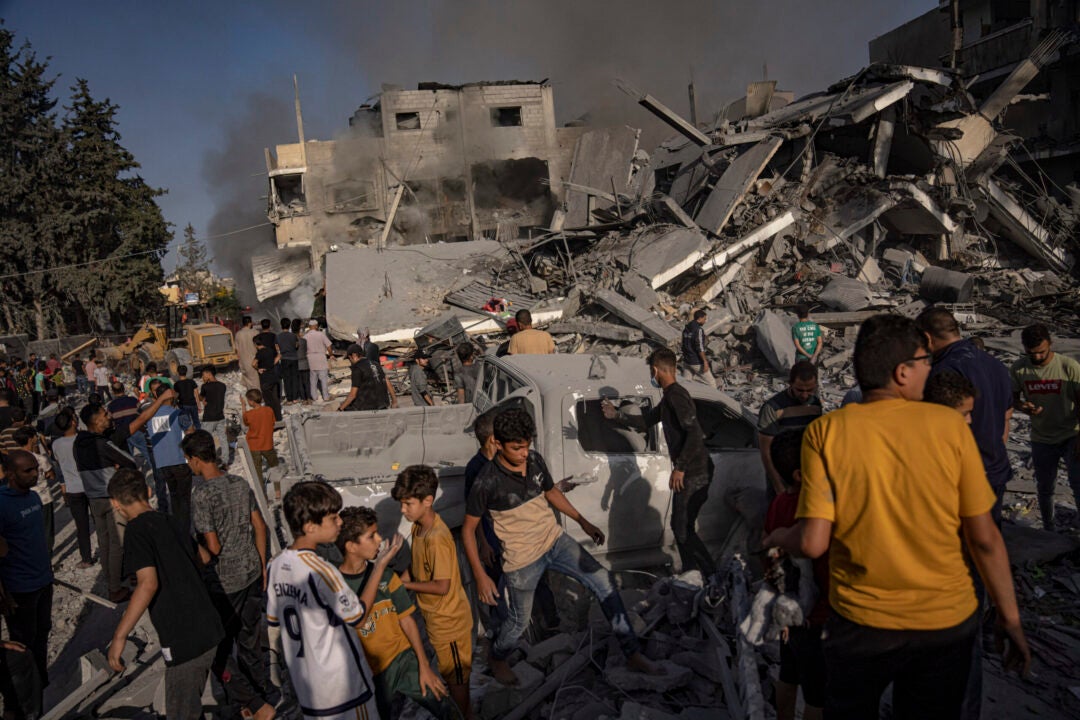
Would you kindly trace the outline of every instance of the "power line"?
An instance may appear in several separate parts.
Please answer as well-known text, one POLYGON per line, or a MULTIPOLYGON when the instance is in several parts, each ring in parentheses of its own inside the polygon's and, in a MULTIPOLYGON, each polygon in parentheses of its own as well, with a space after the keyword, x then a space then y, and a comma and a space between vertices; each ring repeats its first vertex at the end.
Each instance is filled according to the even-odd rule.
POLYGON ((128 258, 158 253, 160 250, 147 250, 138 252, 104 258, 86 262, 32 270, 19 273, 13 273, 5 275, 0 275, 0 280, 2 280, 33 275, 86 266, 107 262, 111 262, 128 258))

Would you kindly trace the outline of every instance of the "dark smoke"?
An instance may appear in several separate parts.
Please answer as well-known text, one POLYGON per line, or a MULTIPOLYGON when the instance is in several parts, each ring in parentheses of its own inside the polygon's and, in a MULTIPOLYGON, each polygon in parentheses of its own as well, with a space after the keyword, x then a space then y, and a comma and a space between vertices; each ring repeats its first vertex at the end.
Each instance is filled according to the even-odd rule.
POLYGON ((275 246, 273 228, 269 226, 266 214, 268 188, 263 149, 279 143, 294 142, 296 137, 294 108, 288 97, 279 98, 256 92, 242 101, 240 112, 226 125, 221 149, 207 151, 203 165, 203 179, 217 198, 215 210, 207 229, 209 248, 218 271, 235 279, 241 303, 256 304, 250 261, 251 256, 271 252, 275 246), (241 232, 232 231, 258 226, 241 232))
MULTIPOLYGON (((719 2, 704 0, 630 0, 598 2, 560 0, 526 3, 495 3, 484 0, 437 1, 428 5, 359 3, 354 0, 318 3, 316 11, 304 4, 279 0, 261 4, 262 10, 296 35, 305 34, 330 61, 324 76, 302 78, 305 96, 325 96, 344 111, 340 118, 306 118, 304 122, 344 130, 348 113, 385 82, 413 88, 419 80, 458 83, 497 79, 549 80, 553 84, 557 119, 561 123, 587 114, 593 124, 621 123, 644 129, 642 144, 648 150, 671 132, 612 85, 616 77, 655 96, 688 117, 687 84, 692 73, 696 83, 699 122, 708 120, 729 103, 745 94, 746 83, 767 77, 798 96, 820 89, 866 65, 868 41, 928 9, 886 0, 759 0, 755 2, 719 2)), ((296 140, 288 77, 275 78, 274 95, 252 95, 238 120, 228 128, 226 150, 207 156, 206 178, 222 197, 209 234, 265 221, 265 178, 250 175, 263 169, 263 148, 296 140)), ((274 246, 269 228, 215 241, 218 262, 248 288, 252 285, 247 258, 274 246)))

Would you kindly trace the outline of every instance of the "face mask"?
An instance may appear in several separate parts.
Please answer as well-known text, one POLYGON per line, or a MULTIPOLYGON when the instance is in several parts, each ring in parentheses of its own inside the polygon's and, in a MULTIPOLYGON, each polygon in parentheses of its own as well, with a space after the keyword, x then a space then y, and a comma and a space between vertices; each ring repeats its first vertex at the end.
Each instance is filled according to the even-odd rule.
POLYGON ((651 377, 650 380, 651 385, 655 388, 661 389, 661 386, 655 377, 651 377))

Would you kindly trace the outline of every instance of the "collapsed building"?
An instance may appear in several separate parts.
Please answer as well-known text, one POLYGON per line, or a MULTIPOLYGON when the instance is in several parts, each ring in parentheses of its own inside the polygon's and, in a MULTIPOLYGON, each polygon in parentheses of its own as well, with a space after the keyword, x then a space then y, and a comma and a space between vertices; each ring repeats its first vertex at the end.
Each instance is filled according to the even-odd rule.
POLYGON ((279 145, 265 153, 269 184, 267 216, 273 224, 277 249, 286 251, 255 259, 256 290, 260 301, 290 289, 313 268, 321 269, 325 254, 343 246, 391 246, 504 238, 513 239, 533 228, 547 227, 556 207, 565 200, 562 182, 568 174, 576 142, 587 129, 581 126, 556 127, 552 87, 543 82, 502 81, 451 86, 427 81, 412 91, 387 85, 379 95, 360 106, 349 120, 349 130, 332 141, 305 141, 298 109, 299 143, 279 145))

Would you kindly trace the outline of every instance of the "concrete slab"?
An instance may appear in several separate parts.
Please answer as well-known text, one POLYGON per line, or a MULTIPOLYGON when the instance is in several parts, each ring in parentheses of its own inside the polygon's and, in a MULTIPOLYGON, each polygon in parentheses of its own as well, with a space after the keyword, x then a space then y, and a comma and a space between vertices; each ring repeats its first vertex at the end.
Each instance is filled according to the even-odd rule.
POLYGON ((719 234, 730 218, 732 213, 782 144, 783 140, 779 138, 769 138, 748 148, 732 162, 720 177, 705 203, 695 217, 697 224, 709 232, 719 234))
POLYGON ((388 247, 381 250, 367 247, 347 247, 326 257, 327 321, 331 334, 339 338, 352 337, 358 327, 368 327, 373 336, 404 328, 421 327, 444 312, 443 299, 447 294, 471 283, 478 271, 497 261, 510 260, 509 255, 498 242, 484 241, 388 247))
MULTIPOLYGON (((629 179, 632 161, 637 150, 640 131, 626 126, 589 129, 581 135, 576 144, 570 172, 569 183, 600 189, 610 194, 613 184, 616 192, 626 192, 629 179)), ((588 195, 581 192, 569 192, 567 196, 564 226, 572 228, 590 225, 588 195)))

